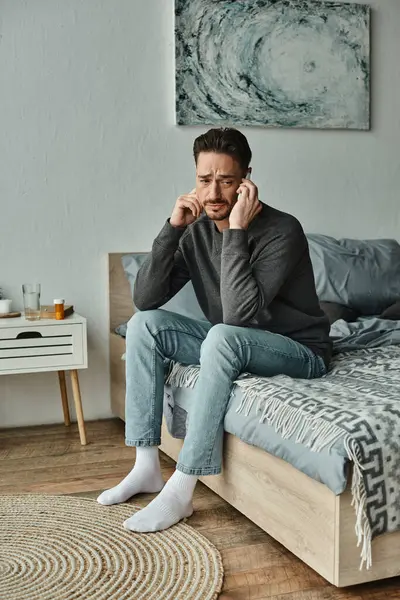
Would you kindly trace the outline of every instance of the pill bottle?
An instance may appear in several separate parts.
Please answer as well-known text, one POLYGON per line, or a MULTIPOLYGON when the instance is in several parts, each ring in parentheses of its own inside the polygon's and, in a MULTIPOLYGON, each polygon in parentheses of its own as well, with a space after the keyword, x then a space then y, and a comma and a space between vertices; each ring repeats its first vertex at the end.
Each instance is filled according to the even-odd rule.
POLYGON ((55 299, 54 302, 55 312, 55 316, 56 320, 63 320, 64 318, 64 299, 55 299))

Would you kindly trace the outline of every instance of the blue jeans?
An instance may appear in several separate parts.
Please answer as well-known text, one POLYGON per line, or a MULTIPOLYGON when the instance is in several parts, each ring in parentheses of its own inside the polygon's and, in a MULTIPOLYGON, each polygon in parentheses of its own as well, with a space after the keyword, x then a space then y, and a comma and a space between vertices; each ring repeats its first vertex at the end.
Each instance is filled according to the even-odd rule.
POLYGON ((126 445, 131 446, 160 446, 166 364, 171 360, 186 364, 201 364, 200 373, 195 388, 195 396, 189 416, 186 436, 178 461, 177 468, 184 473, 201 476, 221 473, 224 428, 223 423, 234 382, 242 371, 266 377, 283 374, 298 378, 310 379, 319 377, 327 373, 324 361, 305 346, 286 337, 261 330, 220 324, 213 326, 208 321, 197 321, 165 310, 150 310, 137 313, 133 316, 128 325, 126 341, 126 445))

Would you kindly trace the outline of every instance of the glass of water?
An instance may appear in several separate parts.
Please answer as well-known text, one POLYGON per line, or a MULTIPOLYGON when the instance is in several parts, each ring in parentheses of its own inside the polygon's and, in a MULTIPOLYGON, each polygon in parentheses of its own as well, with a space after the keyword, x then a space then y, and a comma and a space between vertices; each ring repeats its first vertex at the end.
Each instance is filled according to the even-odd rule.
POLYGON ((32 321, 40 319, 40 302, 41 284, 23 284, 22 288, 23 292, 24 306, 25 318, 32 321))

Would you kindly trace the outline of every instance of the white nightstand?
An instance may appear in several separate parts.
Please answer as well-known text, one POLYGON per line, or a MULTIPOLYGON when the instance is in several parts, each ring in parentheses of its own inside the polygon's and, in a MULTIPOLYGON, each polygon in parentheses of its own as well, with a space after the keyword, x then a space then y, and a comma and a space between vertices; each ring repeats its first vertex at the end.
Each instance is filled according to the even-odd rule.
POLYGON ((27 321, 23 316, 19 318, 0 318, 0 375, 41 372, 48 371, 58 371, 65 426, 70 426, 70 418, 65 377, 65 371, 69 370, 71 374, 71 379, 81 444, 86 445, 86 436, 77 369, 87 368, 87 344, 86 319, 76 313, 60 321, 52 319, 42 319, 35 321, 27 321))

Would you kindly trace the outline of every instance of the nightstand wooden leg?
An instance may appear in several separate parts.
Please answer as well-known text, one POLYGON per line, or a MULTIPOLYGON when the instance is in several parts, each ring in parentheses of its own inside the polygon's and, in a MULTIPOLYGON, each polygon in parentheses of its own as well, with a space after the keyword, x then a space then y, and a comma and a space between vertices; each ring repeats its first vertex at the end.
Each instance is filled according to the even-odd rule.
POLYGON ((70 417, 68 402, 67 390, 66 386, 65 371, 58 371, 59 382, 61 394, 62 405, 64 417, 64 422, 67 427, 71 424, 70 417))
POLYGON ((73 393, 76 411, 79 431, 82 446, 87 444, 85 426, 83 413, 81 399, 79 383, 78 374, 77 370, 71 370, 71 377, 73 393))

